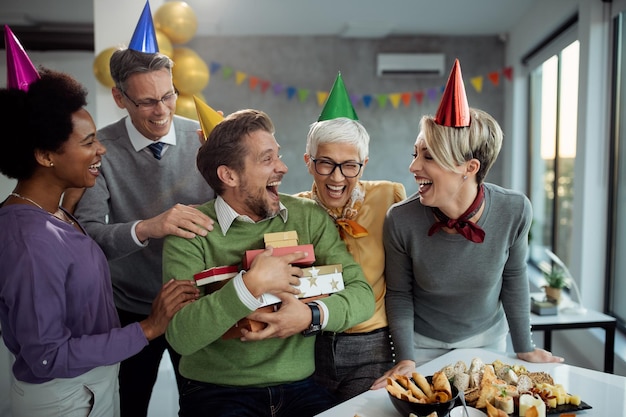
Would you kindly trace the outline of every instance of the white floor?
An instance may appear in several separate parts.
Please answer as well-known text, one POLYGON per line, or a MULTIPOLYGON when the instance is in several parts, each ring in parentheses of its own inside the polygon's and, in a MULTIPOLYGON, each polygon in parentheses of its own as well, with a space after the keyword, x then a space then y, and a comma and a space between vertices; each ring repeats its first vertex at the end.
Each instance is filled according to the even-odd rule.
POLYGON ((154 387, 148 411, 148 417, 176 417, 178 414, 178 393, 176 389, 176 382, 170 358, 166 350, 162 359, 156 383, 154 387))

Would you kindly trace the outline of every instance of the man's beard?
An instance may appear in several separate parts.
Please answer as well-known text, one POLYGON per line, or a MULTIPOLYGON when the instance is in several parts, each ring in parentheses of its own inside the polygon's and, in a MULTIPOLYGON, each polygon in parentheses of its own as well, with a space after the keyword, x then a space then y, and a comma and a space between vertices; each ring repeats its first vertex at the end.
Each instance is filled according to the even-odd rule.
POLYGON ((245 205, 257 216, 262 219, 270 218, 274 216, 278 213, 279 209, 271 207, 267 202, 266 193, 265 189, 255 195, 248 190, 247 183, 241 185, 243 192, 245 196, 245 205))

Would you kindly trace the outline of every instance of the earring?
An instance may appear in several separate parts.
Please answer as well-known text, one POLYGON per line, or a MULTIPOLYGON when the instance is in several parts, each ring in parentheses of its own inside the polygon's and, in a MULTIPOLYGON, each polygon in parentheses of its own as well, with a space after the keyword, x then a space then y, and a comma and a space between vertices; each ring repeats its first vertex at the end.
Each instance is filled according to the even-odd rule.
POLYGON ((52 162, 51 161, 49 166, 52 167, 54 166, 54 163, 52 162))
POLYGON ((463 178, 464 181, 467 180, 467 175, 464 175, 463 178))

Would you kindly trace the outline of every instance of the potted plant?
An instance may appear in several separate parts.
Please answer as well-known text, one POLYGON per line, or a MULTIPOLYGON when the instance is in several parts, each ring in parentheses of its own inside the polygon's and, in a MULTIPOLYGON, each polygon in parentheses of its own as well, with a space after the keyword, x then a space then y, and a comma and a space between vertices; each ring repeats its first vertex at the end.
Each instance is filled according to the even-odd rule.
POLYGON ((562 289, 568 287, 565 272, 559 265, 554 265, 549 269, 543 271, 543 276, 545 280, 547 285, 543 287, 546 294, 546 298, 550 301, 554 302, 557 304, 560 302, 562 289))

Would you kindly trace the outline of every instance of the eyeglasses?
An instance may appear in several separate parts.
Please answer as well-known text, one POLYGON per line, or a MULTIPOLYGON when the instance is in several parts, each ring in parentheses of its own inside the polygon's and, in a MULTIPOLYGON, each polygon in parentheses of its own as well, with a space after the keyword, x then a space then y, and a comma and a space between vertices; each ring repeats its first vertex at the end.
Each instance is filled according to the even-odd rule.
POLYGON ((332 175, 336 168, 339 167, 341 174, 346 178, 354 178, 358 176, 362 168, 363 163, 355 162, 350 162, 336 163, 332 161, 323 159, 316 159, 311 156, 310 158, 313 162, 316 171, 319 175, 328 176, 332 175))
POLYGON ((136 102, 131 98, 127 94, 124 90, 121 90, 122 94, 133 104, 138 108, 142 110, 149 110, 153 109, 158 106, 159 103, 163 103, 164 105, 169 106, 175 102, 179 93, 176 89, 174 92, 167 94, 160 99, 147 99, 142 101, 136 102))

